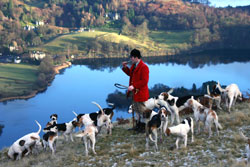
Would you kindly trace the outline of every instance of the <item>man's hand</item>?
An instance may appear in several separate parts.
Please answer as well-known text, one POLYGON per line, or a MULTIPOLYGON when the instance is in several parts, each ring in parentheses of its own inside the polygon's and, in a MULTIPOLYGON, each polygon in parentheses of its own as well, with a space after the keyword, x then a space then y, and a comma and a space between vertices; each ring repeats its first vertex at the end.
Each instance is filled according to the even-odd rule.
POLYGON ((123 67, 126 67, 128 63, 129 62, 126 61, 122 62, 123 67))
POLYGON ((130 91, 134 90, 134 89, 133 85, 132 85, 128 87, 128 91, 130 91))

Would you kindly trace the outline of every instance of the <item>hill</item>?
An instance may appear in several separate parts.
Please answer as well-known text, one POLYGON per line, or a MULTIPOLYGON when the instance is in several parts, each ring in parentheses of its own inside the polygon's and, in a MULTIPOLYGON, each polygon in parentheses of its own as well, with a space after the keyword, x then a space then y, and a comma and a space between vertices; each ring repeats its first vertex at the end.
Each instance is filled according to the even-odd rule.
MULTIPOLYGON (((203 132, 197 135, 197 128, 195 125, 195 134, 194 143, 190 143, 189 135, 188 140, 187 148, 174 149, 176 137, 172 136, 163 136, 163 141, 158 143, 159 149, 158 153, 154 151, 153 143, 150 144, 149 150, 145 150, 145 134, 133 132, 128 130, 132 125, 130 124, 117 125, 117 121, 114 125, 113 134, 110 136, 103 133, 107 132, 103 129, 102 133, 98 135, 96 146, 97 155, 93 155, 90 150, 89 157, 85 157, 83 141, 79 139, 75 139, 75 142, 65 142, 61 135, 58 140, 56 154, 52 157, 50 151, 45 151, 40 148, 37 153, 24 158, 18 161, 9 160, 6 155, 8 148, 3 149, 0 153, 0 166, 50 166, 95 166, 236 166, 247 166, 245 162, 246 158, 244 149, 246 143, 241 138, 239 134, 239 130, 243 131, 245 135, 250 136, 249 127, 250 129, 250 102, 243 102, 241 103, 237 103, 230 115, 223 110, 218 112, 219 120, 224 129, 220 131, 220 136, 216 136, 215 129, 212 129, 213 133, 212 138, 207 138, 208 134, 203 132)), ((184 118, 187 117, 183 115, 180 117, 184 118)))
MULTIPOLYGON (((5 0, 0 2, 0 51, 5 54, 20 54, 29 52, 32 48, 41 46, 41 49, 55 38, 70 32, 78 30, 85 27, 93 29, 98 29, 104 32, 114 31, 118 34, 131 38, 141 43, 155 43, 148 45, 150 49, 143 46, 146 52, 152 52, 152 55, 160 55, 151 51, 153 50, 159 50, 160 54, 170 55, 185 52, 196 52, 201 50, 230 48, 231 49, 249 49, 249 30, 250 20, 249 7, 240 8, 218 8, 210 7, 201 3, 202 1, 194 1, 197 3, 191 3, 187 0, 156 0, 152 1, 138 0, 114 0, 110 1, 98 0, 84 0, 80 1, 74 0, 46 0, 42 1, 36 0, 5 0), (165 41, 173 39, 152 39, 154 31, 167 33, 170 32, 180 32, 179 36, 185 34, 189 34, 188 39, 180 47, 179 45, 165 46, 165 41), (14 50, 9 51, 10 46, 14 46, 14 50)), ((103 42, 95 39, 93 43, 97 48, 91 47, 83 42, 81 46, 75 45, 74 40, 67 41, 66 48, 73 50, 77 53, 82 53, 82 49, 86 49, 84 53, 94 52, 106 56, 112 55, 114 50, 118 50, 120 54, 134 47, 141 47, 141 45, 126 43, 120 45, 116 42, 108 41, 103 42), (108 46, 103 43, 109 42, 108 46)), ((68 49, 64 49, 63 54, 67 54, 68 49)), ((164 35, 162 37, 168 38, 168 36, 164 35)))

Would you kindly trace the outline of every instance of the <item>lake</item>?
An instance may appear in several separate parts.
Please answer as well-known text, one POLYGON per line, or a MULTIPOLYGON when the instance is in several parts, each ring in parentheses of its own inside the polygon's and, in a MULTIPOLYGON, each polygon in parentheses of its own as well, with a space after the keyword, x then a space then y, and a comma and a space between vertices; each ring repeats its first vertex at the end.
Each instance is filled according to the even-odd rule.
MULTIPOLYGON (((60 74, 56 75, 55 79, 45 92, 37 94, 35 97, 27 100, 17 100, 0 103, 0 126, 4 126, 0 132, 0 149, 10 146, 15 140, 28 133, 37 131, 38 127, 34 120, 36 120, 44 127, 49 120, 49 116, 54 113, 58 113, 58 123, 70 122, 74 117, 72 111, 79 113, 90 113, 98 110, 97 106, 90 102, 95 101, 103 107, 107 107, 107 96, 112 93, 118 90, 114 85, 116 83, 127 85, 129 78, 121 70, 121 66, 122 59, 93 59, 78 62, 69 68, 63 70, 60 74)), ((210 81, 219 81, 223 85, 227 85, 232 83, 236 83, 244 95, 250 88, 250 79, 249 75, 250 61, 250 57, 249 52, 238 53, 224 52, 208 53, 167 57, 143 58, 150 68, 150 74, 149 89, 155 85, 160 83, 174 88, 179 87, 192 88, 193 84, 196 84, 197 88, 201 87, 203 82, 210 81)), ((120 117, 126 118, 131 117, 125 110, 116 109, 113 121, 120 117)), ((123 92, 125 90, 119 90, 123 92)))

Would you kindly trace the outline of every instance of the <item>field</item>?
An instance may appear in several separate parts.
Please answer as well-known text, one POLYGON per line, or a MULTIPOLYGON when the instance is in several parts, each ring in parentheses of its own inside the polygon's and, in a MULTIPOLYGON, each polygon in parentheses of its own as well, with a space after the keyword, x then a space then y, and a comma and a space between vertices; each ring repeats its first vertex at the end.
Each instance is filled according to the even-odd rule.
MULTIPOLYGON (((45 151, 39 148, 38 152, 23 158, 17 162, 17 161, 8 160, 7 155, 8 148, 3 149, 0 153, 0 166, 31 166, 42 167, 53 166, 57 167, 66 166, 98 166, 102 167, 129 166, 137 167, 146 166, 164 167, 171 166, 199 166, 234 167, 246 167, 245 143, 239 134, 239 130, 242 130, 245 135, 250 137, 250 104, 249 102, 237 103, 231 114, 228 113, 223 110, 217 112, 219 117, 219 121, 223 128, 220 132, 220 136, 217 136, 214 128, 212 137, 208 139, 208 134, 204 132, 197 134, 197 130, 195 125, 195 134, 194 143, 190 143, 190 135, 188 138, 188 144, 186 148, 175 149, 175 143, 176 137, 172 136, 163 136, 163 141, 158 143, 159 151, 155 152, 153 143, 151 142, 148 150, 145 149, 145 134, 127 130, 133 125, 129 124, 121 125, 114 124, 113 133, 111 136, 105 134, 105 128, 102 129, 102 133, 98 135, 96 146, 97 155, 93 155, 91 151, 88 157, 85 156, 83 143, 79 138, 75 138, 75 142, 67 142, 60 136, 57 143, 56 156, 51 156, 49 149, 45 151)), ((182 144, 183 140, 179 142, 182 144)), ((187 116, 182 116, 183 118, 187 116)))
POLYGON ((170 49, 179 48, 187 47, 188 43, 191 43, 190 38, 193 33, 193 31, 152 31, 149 35, 152 41, 156 42, 161 47, 166 47, 170 49))
POLYGON ((27 95, 34 87, 35 81, 36 83, 37 77, 38 68, 39 67, 30 65, 14 64, 0 64, 0 93, 1 97, 4 97, 9 96, 7 97, 14 96, 27 95))
MULTIPOLYGON (((112 43, 117 45, 121 44, 139 48, 143 51, 147 53, 148 52, 158 52, 162 50, 181 49, 185 49, 189 48, 190 38, 192 34, 192 31, 180 31, 182 32, 174 31, 154 31, 150 32, 149 37, 144 41, 142 41, 133 37, 126 36, 122 35, 119 35, 117 31, 108 29, 101 29, 103 30, 98 30, 87 32, 78 32, 62 35, 47 43, 38 47, 30 48, 30 50, 38 50, 52 54, 65 54, 70 52, 70 54, 87 54, 88 50, 88 44, 95 41, 107 43, 112 43)), ((94 48, 97 50, 99 49, 94 48)))

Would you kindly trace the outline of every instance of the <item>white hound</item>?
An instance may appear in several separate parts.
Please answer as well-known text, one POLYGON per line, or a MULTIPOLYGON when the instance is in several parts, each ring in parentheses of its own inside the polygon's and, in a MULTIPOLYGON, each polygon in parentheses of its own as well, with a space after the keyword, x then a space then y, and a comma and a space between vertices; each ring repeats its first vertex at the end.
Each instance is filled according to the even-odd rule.
POLYGON ((165 132, 168 136, 171 135, 177 136, 176 145, 177 150, 179 147, 179 145, 178 144, 180 139, 184 139, 184 147, 188 146, 187 145, 188 136, 188 132, 191 130, 192 135, 191 142, 194 142, 193 129, 193 119, 190 117, 188 117, 185 119, 179 124, 175 126, 167 128, 165 132))
POLYGON ((8 154, 9 157, 14 160, 15 159, 15 155, 17 155, 16 160, 22 159, 21 158, 23 154, 24 154, 26 157, 32 151, 33 147, 42 145, 41 144, 40 139, 39 133, 40 135, 41 130, 41 126, 35 119, 35 121, 39 127, 39 130, 36 132, 30 133, 22 137, 13 143, 9 149, 8 154), (24 153, 26 151, 28 151, 25 154, 24 153))
POLYGON ((226 106, 228 110, 229 113, 231 111, 231 107, 235 105, 237 99, 242 100, 242 93, 241 93, 239 88, 237 84, 232 84, 228 85, 225 89, 221 88, 220 84, 218 81, 216 86, 222 94, 222 96, 225 100, 226 106))

